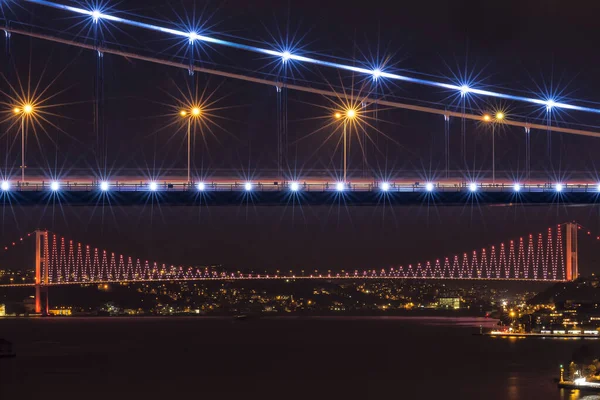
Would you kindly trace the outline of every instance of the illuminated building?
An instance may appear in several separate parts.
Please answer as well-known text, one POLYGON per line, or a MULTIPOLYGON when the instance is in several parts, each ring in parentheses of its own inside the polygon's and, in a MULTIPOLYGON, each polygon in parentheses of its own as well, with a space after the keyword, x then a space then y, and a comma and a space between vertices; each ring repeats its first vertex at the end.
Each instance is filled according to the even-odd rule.
POLYGON ((459 309, 460 307, 460 298, 456 297, 441 297, 439 298, 438 299, 438 303, 440 308, 455 309, 459 309))

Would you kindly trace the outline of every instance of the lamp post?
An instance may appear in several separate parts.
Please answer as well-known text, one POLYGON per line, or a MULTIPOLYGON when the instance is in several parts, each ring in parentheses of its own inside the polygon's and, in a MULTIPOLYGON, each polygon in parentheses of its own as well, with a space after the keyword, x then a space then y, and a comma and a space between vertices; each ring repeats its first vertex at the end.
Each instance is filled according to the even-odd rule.
POLYGON ((505 116, 503 112, 498 112, 495 114, 495 118, 493 121, 491 116, 486 113, 483 117, 484 122, 492 122, 492 183, 495 183, 495 129, 496 123, 502 122, 505 116))
POLYGON ((201 109, 198 107, 192 107, 190 111, 182 110, 180 112, 180 116, 187 119, 187 184, 191 183, 191 122, 192 118, 199 118, 201 114, 201 109))
POLYGON ((347 182, 347 125, 349 120, 353 120, 357 115, 356 110, 352 108, 348 108, 343 114, 340 112, 336 112, 334 115, 337 120, 343 118, 343 181, 345 185, 347 182))
POLYGON ((16 107, 13 109, 13 113, 20 116, 21 120, 21 179, 21 183, 24 184, 25 180, 25 140, 26 134, 25 127, 26 129, 25 119, 29 116, 34 113, 34 108, 32 104, 27 103, 20 107, 16 107))

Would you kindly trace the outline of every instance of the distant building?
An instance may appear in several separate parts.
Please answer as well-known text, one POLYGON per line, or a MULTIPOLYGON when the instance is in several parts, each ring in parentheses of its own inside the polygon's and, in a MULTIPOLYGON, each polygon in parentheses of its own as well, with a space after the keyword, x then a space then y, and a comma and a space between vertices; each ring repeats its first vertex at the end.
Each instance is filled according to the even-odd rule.
POLYGON ((0 317, 2 317, 6 316, 6 308, 4 304, 0 304, 0 317))
POLYGON ((68 316, 72 315, 72 309, 68 308, 62 308, 58 309, 52 309, 48 310, 48 312, 50 315, 57 316, 68 316))
POLYGON ((35 299, 33 298, 28 298, 23 301, 23 305, 25 309, 26 312, 32 314, 30 313, 35 313, 35 308, 36 310, 35 303, 35 299))
POLYGON ((460 307, 460 298, 456 297, 441 297, 439 298, 438 299, 438 303, 440 308, 451 309, 459 309, 460 307))

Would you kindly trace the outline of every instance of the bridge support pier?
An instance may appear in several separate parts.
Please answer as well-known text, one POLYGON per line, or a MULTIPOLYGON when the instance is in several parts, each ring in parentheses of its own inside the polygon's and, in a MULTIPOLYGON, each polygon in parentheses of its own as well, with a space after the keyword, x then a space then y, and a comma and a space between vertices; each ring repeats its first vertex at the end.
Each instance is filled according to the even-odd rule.
POLYGON ((566 277, 565 277, 567 281, 572 281, 578 279, 578 246, 577 244, 578 226, 576 223, 570 222, 565 224, 566 228, 566 277))
POLYGON ((35 232, 35 245, 36 247, 35 256, 35 312, 38 314, 48 315, 49 302, 48 295, 48 285, 49 280, 47 264, 48 242, 48 235, 47 231, 37 230, 35 232), (45 303, 42 309, 42 292, 45 293, 45 303))

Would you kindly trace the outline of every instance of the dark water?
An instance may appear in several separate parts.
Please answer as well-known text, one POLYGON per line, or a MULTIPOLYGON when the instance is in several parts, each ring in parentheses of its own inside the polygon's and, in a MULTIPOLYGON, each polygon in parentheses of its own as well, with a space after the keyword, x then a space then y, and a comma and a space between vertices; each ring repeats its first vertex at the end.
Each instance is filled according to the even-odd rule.
MULTIPOLYGON (((51 399, 265 399, 502 399, 596 399, 600 397, 560 391, 551 379, 558 376, 558 365, 568 359, 573 350, 584 343, 580 340, 504 339, 472 336, 481 322, 489 325, 490 321, 465 318, 286 318, 235 321, 225 318, 137 318, 0 319, 0 336, 12 340, 19 355, 14 359, 0 359, 0 399, 32 399, 37 397, 51 399)), ((599 352, 600 341, 584 341, 599 352)))

